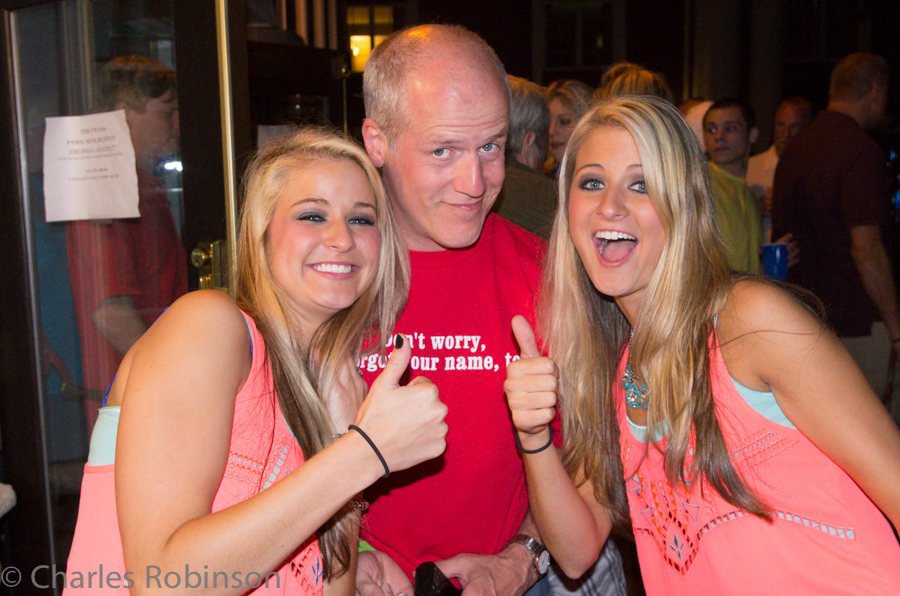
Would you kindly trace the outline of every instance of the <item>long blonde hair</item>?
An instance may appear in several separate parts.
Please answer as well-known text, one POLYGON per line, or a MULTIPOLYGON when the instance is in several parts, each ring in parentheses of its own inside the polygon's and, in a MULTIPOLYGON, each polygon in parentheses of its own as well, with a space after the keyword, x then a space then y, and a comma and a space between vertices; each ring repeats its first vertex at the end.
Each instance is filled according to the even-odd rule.
MULTIPOLYGON (((383 347, 406 301, 409 275, 408 254, 400 241, 379 174, 360 147, 348 139, 321 129, 301 129, 294 134, 274 141, 259 151, 247 168, 236 264, 236 301, 255 321, 263 337, 281 409, 307 460, 332 442, 334 433, 325 398, 335 387, 340 374, 359 357, 383 347), (301 347, 299 331, 294 324, 282 294, 270 271, 267 252, 267 231, 277 202, 294 172, 311 167, 323 160, 345 161, 355 164, 365 173, 375 197, 377 226, 380 238, 379 267, 373 282, 355 302, 321 325, 306 348, 301 347)), ((323 557, 325 578, 338 577, 346 571, 350 561, 349 538, 355 518, 346 505, 318 530, 318 540, 323 557)))
POLYGON ((569 234, 568 204, 576 157, 586 140, 600 127, 617 127, 631 133, 641 158, 647 191, 667 236, 664 247, 642 302, 641 318, 636 325, 631 353, 632 365, 649 379, 648 437, 668 435, 665 450, 665 472, 671 484, 706 481, 728 501, 764 518, 769 514, 764 506, 742 481, 731 462, 715 413, 710 378, 709 335, 732 281, 716 226, 708 170, 695 136, 674 107, 657 97, 622 97, 598 104, 580 121, 567 146, 561 166, 559 182, 560 203, 550 243, 540 316, 550 355, 560 367, 560 391, 565 440, 565 465, 574 478, 580 471, 594 486, 594 493, 619 525, 627 525, 628 513, 619 448, 619 431, 614 390, 619 362, 632 329, 612 298, 599 293, 590 281, 569 234), (693 464, 686 468, 686 453, 694 447, 693 464))

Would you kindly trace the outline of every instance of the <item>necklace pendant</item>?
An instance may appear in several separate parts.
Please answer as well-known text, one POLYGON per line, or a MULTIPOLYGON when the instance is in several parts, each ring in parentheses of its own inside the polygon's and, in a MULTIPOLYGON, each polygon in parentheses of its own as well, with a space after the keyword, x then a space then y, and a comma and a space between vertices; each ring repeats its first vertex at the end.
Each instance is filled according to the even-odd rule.
POLYGON ((642 381, 639 386, 640 379, 633 374, 630 362, 626 366, 625 372, 622 379, 622 385, 625 392, 626 404, 630 407, 635 408, 648 409, 648 398, 647 400, 648 387, 646 383, 642 381))

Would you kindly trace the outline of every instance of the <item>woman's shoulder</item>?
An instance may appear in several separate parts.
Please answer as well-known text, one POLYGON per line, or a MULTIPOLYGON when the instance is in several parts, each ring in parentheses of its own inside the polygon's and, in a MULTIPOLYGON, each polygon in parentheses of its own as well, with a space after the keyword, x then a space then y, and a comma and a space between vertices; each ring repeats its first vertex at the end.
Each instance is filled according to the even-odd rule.
POLYGON ((245 329, 244 316, 234 300, 227 293, 217 290, 197 290, 184 295, 175 301, 160 317, 154 326, 159 325, 170 327, 177 325, 187 325, 191 327, 205 327, 217 335, 221 332, 227 333, 236 329, 245 329))
POLYGON ((185 295, 174 302, 134 346, 136 352, 160 349, 173 350, 177 352, 194 351, 199 347, 213 355, 227 358, 232 353, 249 353, 246 348, 250 341, 243 313, 232 298, 224 292, 213 290, 199 290, 185 295))
POLYGON ((142 383, 151 382, 174 383, 186 387, 195 386, 199 382, 198 371, 203 371, 201 377, 232 387, 239 387, 249 373, 251 365, 249 332, 240 309, 228 295, 219 291, 203 290, 190 293, 176 300, 134 344, 123 359, 110 394, 111 403, 120 404, 125 387, 136 377, 142 383), (155 371, 154 375, 147 376, 148 371, 155 371))
POLYGON ((719 334, 739 336, 747 333, 762 332, 798 332, 816 330, 821 330, 823 323, 816 311, 814 297, 805 295, 802 290, 792 290, 786 286, 761 277, 753 277, 737 280, 727 293, 725 302, 719 316, 717 328, 719 334))
POLYGON ((240 310, 232 297, 225 292, 220 290, 195 290, 187 293, 176 300, 166 311, 166 313, 187 310, 192 310, 207 311, 214 315, 219 316, 229 313, 240 315, 240 310))
POLYGON ((759 363, 766 362, 777 354, 800 353, 827 331, 824 323, 812 307, 804 302, 803 294, 790 291, 787 287, 764 278, 747 278, 736 281, 727 294, 723 307, 718 316, 716 330, 723 357, 732 377, 747 386, 757 389, 754 379, 759 377, 759 363))

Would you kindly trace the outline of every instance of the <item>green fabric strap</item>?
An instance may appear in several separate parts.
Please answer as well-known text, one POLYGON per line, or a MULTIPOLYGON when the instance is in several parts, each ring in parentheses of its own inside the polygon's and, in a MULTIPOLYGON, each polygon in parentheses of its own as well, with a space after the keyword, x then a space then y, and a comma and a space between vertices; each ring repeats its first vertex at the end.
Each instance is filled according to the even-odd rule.
POLYGON ((358 552, 369 551, 375 551, 376 549, 371 545, 367 542, 363 540, 359 540, 358 547, 358 552))

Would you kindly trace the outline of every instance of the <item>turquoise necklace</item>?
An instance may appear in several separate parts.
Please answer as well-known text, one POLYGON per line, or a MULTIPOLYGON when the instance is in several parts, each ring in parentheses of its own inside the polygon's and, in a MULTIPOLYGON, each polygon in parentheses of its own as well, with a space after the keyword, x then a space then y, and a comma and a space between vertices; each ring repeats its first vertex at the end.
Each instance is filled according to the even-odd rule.
POLYGON ((622 385, 625 392, 626 403, 629 407, 634 408, 648 409, 648 388, 647 383, 642 381, 638 376, 633 373, 631 362, 631 349, 634 332, 632 329, 629 341, 629 355, 622 381, 622 385))

